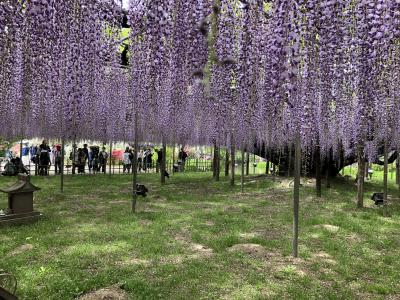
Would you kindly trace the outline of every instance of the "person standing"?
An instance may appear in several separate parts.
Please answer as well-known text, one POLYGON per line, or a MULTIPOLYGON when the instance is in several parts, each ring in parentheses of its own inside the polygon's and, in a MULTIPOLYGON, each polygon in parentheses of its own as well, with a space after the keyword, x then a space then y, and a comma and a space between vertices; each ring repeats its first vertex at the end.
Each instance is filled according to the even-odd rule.
POLYGON ((101 172, 105 174, 106 172, 106 166, 109 154, 108 156, 108 154, 105 147, 102 147, 102 151, 99 154, 99 160, 101 171, 101 172))
POLYGON ((90 164, 89 153, 88 144, 84 144, 82 149, 85 155, 85 161, 83 163, 83 173, 85 173, 85 167, 87 161, 88 164, 89 172, 90 174, 91 168, 90 164))
POLYGON ((99 171, 99 147, 97 146, 92 146, 90 147, 89 158, 89 173, 91 168, 92 171, 94 175, 95 174, 99 171))
POLYGON ((91 158, 90 165, 91 163, 92 172, 95 174, 100 171, 99 159, 100 147, 96 146, 93 146, 93 148, 91 148, 91 158))
POLYGON ((143 171, 146 172, 147 168, 147 157, 148 151, 145 149, 143 152, 143 171))
POLYGON ((78 153, 77 147, 76 144, 73 144, 73 148, 70 154, 70 159, 72 163, 72 174, 74 175, 79 164, 78 153))
POLYGON ((54 157, 55 173, 56 175, 61 173, 62 154, 61 145, 56 145, 53 153, 54 157))
POLYGON ((178 160, 179 158, 178 162, 180 167, 180 172, 183 172, 185 168, 185 163, 188 156, 186 152, 185 152, 183 147, 182 147, 178 155, 178 160))
POLYGON ((50 154, 51 150, 49 146, 47 145, 47 141, 45 140, 43 140, 41 145, 39 147, 39 152, 38 150, 39 156, 39 175, 46 176, 48 175, 48 171, 50 163, 50 154))
POLYGON ((54 145, 51 147, 50 158, 50 163, 51 165, 55 165, 55 159, 56 145, 54 145))
POLYGON ((30 148, 30 154, 31 160, 35 165, 37 162, 37 158, 38 148, 37 144, 36 146, 32 145, 30 148))
POLYGON ((152 160, 153 154, 151 148, 148 148, 146 159, 147 161, 147 168, 150 169, 154 166, 152 164, 152 160))
POLYGON ((123 156, 123 172, 124 174, 127 170, 128 175, 130 173, 131 165, 132 164, 131 155, 129 147, 126 147, 126 149, 123 156))
POLYGON ((369 181, 370 180, 372 180, 372 176, 374 172, 372 168, 372 165, 371 168, 369 168, 367 172, 368 172, 369 181))
POLYGON ((83 174, 85 173, 85 169, 87 157, 84 148, 79 148, 78 151, 78 172, 79 174, 83 174))
POLYGON ((143 158, 144 154, 142 149, 140 149, 140 151, 138 153, 138 162, 137 160, 138 168, 139 173, 142 169, 143 158))

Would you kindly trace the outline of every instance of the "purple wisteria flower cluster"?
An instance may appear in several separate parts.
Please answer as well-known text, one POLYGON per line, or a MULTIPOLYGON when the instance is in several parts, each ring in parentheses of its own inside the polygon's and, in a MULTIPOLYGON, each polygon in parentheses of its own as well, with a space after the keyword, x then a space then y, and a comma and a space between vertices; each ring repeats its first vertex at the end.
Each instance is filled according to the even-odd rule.
POLYGON ((283 148, 293 143, 299 132, 303 149, 313 151, 317 145, 322 154, 332 153, 338 155, 339 150, 352 151, 358 146, 364 147, 372 160, 385 139, 393 149, 399 149, 400 117, 399 61, 400 57, 400 0, 277 0, 272 2, 257 0, 240 1, 228 0, 131 0, 128 13, 129 33, 129 66, 122 68, 119 61, 122 9, 112 0, 37 0, 23 1, 3 0, 0 6, 0 136, 18 136, 27 137, 40 136, 71 139, 130 140, 136 139, 180 143, 229 145, 234 142, 237 148, 252 146, 256 140, 274 148, 283 148), (138 138, 133 128, 136 121, 138 138))

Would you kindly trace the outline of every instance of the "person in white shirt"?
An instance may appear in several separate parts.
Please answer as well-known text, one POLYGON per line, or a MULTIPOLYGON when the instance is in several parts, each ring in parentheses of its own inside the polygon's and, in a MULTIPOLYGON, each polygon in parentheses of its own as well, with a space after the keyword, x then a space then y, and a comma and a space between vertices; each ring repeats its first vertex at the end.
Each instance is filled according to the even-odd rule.
POLYGON ((129 175, 130 171, 132 163, 132 153, 128 146, 126 149, 123 156, 123 174, 124 172, 125 174, 126 170, 129 175))
POLYGON ((105 147, 102 147, 102 151, 99 154, 99 161, 101 169, 101 172, 105 174, 106 172, 106 166, 109 154, 108 156, 108 154, 105 147))
POLYGON ((139 173, 142 169, 143 165, 142 166, 143 162, 144 153, 142 149, 140 149, 138 153, 138 162, 137 160, 138 168, 139 173))

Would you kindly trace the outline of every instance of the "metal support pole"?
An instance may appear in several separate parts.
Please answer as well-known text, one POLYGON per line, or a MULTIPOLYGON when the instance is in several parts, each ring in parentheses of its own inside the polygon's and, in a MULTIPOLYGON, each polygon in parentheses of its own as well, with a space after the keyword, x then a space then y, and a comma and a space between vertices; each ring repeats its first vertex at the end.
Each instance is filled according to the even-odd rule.
POLYGON ((293 257, 298 258, 298 235, 299 227, 298 229, 299 217, 299 205, 300 183, 301 161, 301 148, 300 133, 297 133, 295 143, 295 175, 294 180, 293 203, 293 257))
POLYGON ((61 193, 65 192, 64 191, 64 165, 65 153, 64 155, 65 147, 65 142, 63 137, 61 140, 61 167, 60 165, 61 171, 60 169, 61 173, 60 177, 61 179, 61 184, 60 189, 61 187, 61 193))

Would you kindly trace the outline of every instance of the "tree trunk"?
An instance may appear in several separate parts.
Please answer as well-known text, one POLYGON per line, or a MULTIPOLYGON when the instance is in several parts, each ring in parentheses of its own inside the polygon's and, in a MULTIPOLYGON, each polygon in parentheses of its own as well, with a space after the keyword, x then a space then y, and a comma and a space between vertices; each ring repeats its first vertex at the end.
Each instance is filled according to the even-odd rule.
POLYGON ((293 203, 293 243, 292 241, 293 247, 293 257, 298 258, 298 235, 299 227, 298 229, 299 215, 299 203, 300 183, 301 161, 301 150, 300 137, 300 133, 297 133, 295 143, 295 173, 294 180, 293 203))
POLYGON ((61 164, 60 169, 61 167, 60 173, 61 171, 60 177, 61 182, 60 184, 60 188, 62 194, 64 191, 64 161, 65 157, 64 153, 65 149, 65 142, 63 137, 61 140, 61 164))
POLYGON ((228 177, 229 175, 229 150, 227 146, 226 150, 225 163, 225 177, 228 177))
POLYGON ((358 146, 358 171, 357 190, 357 205, 358 209, 363 207, 364 189, 364 171, 365 165, 364 150, 362 145, 358 146))
POLYGON ((162 156, 160 172, 161 174, 161 184, 165 184, 165 180, 166 162, 166 144, 164 141, 162 144, 162 156))
POLYGON ((248 152, 246 152, 246 176, 250 175, 249 174, 249 167, 250 157, 250 153, 248 152))
POLYGON ((317 146, 316 149, 315 157, 316 171, 316 191, 317 197, 321 197, 322 195, 322 187, 321 165, 321 161, 320 146, 317 146))

